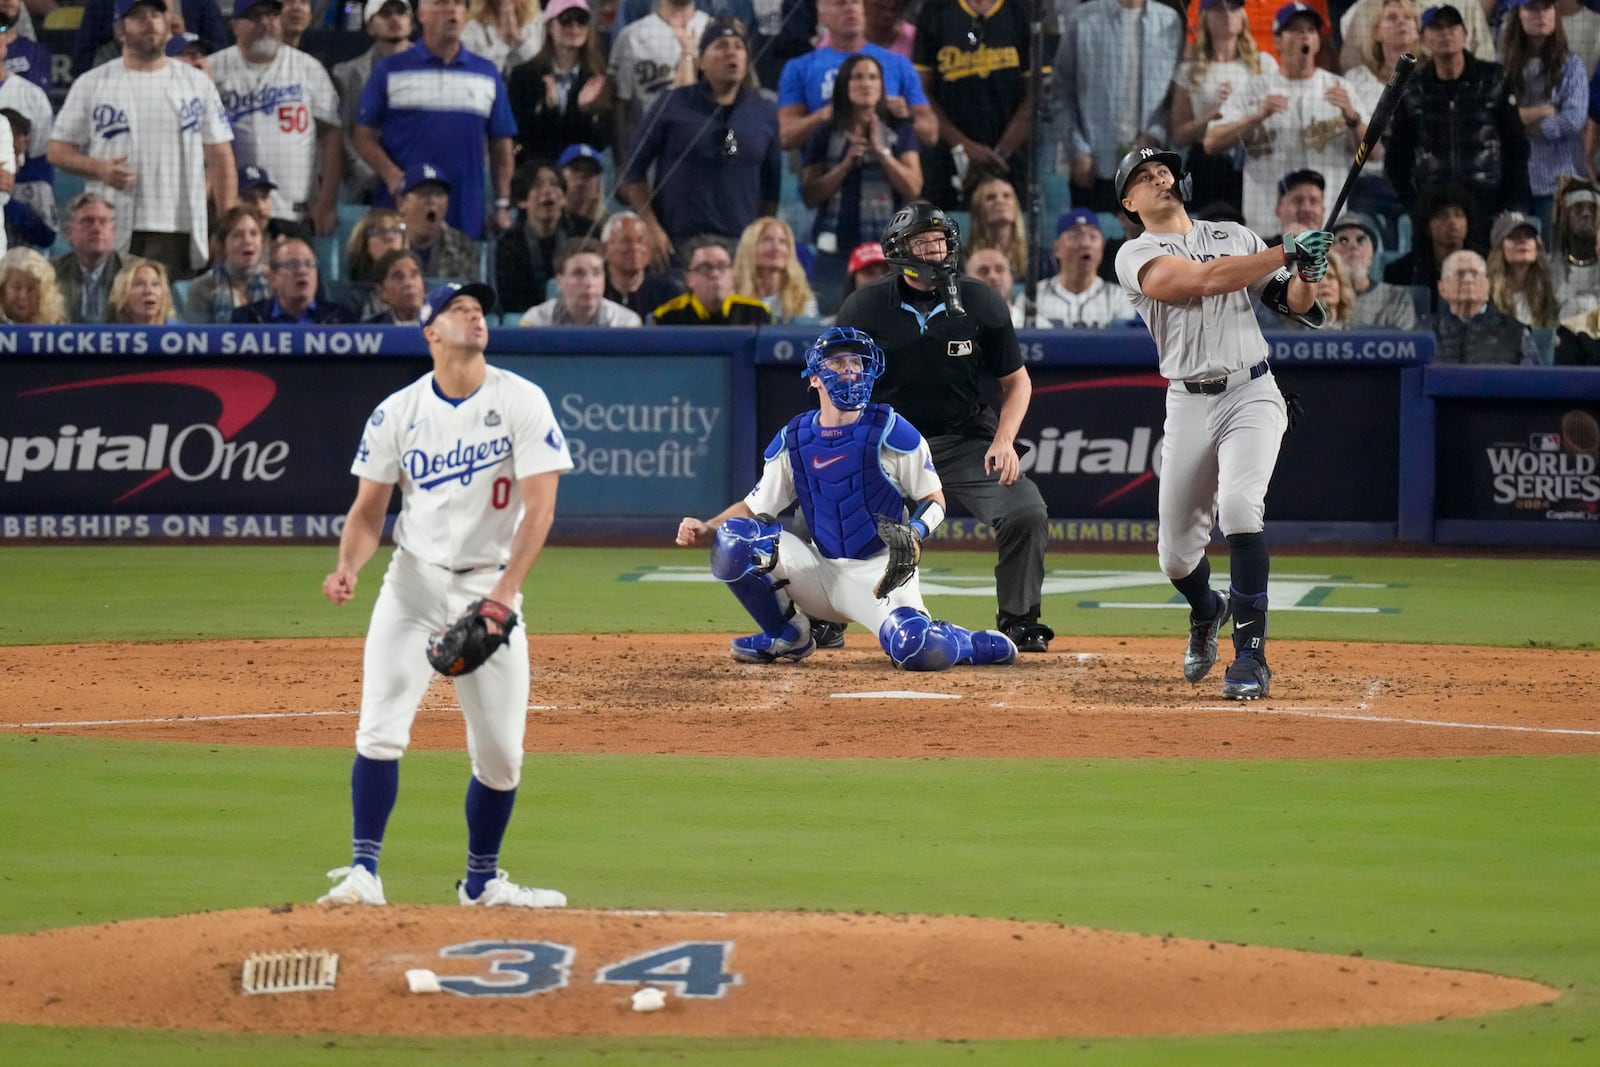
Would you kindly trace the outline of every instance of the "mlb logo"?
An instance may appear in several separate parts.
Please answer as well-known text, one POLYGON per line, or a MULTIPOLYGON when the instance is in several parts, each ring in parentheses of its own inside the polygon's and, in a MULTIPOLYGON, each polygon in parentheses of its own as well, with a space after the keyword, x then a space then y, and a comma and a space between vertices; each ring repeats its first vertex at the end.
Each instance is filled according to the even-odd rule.
POLYGON ((951 358, 962 358, 971 356, 973 352, 973 342, 969 340, 955 340, 947 342, 947 356, 951 358))
POLYGON ((1536 433, 1529 436, 1529 447, 1531 451, 1540 452, 1557 452, 1561 450, 1561 439, 1559 433, 1536 433))

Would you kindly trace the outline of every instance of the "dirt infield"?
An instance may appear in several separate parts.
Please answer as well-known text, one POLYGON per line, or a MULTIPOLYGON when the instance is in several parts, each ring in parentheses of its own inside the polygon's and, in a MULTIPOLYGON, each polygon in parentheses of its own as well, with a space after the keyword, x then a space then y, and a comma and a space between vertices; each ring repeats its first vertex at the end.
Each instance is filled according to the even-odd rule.
MULTIPOLYGON (((10 983, 0 1018, 10 1022, 288 1032, 663 1034, 926 1038, 1183 1034, 1407 1022, 1467 1015, 1554 999, 1556 991, 1529 982, 1349 958, 979 918, 768 913, 727 915, 584 912, 498 914, 429 907, 331 910, 303 904, 290 908, 145 920, 0 938, 0 970, 10 983), (237 985, 245 954, 305 947, 338 951, 342 964, 337 991, 245 998, 237 985), (638 1015, 626 1003, 643 970, 674 994, 687 990, 671 969, 703 967, 682 957, 687 943, 714 955, 730 980, 716 996, 671 996, 666 1011, 638 1015), (402 976, 407 967, 430 967, 484 993, 467 1012, 456 995, 410 996, 402 976), (991 970, 953 985, 948 959, 979 960, 991 970), (507 989, 541 968, 562 981, 542 991, 507 989), (629 980, 596 981, 606 966, 629 980), (654 970, 628 959, 655 953, 654 970)), ((1014 666, 917 675, 894 671, 868 634, 851 633, 846 650, 819 653, 803 664, 755 667, 727 659, 722 637, 534 635, 529 751, 856 758, 999 757, 1334 758, 1600 752, 1600 652, 1275 642, 1273 697, 1249 706, 1220 701, 1217 677, 1196 688, 1180 680, 1181 641, 1112 639, 1065 641, 1014 666)), ((0 731, 217 744, 349 747, 359 698, 360 641, 264 641, 86 645, 52 649, 0 648, 0 731)), ((460 749, 463 739, 452 688, 442 681, 431 689, 414 732, 414 748, 460 749)))

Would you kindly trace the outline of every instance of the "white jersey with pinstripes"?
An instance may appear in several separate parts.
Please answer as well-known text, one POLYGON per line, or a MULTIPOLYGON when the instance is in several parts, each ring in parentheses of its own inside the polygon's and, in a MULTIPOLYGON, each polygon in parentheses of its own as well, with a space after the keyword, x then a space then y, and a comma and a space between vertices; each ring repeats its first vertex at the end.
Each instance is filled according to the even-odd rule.
POLYGON ((1236 223, 1195 220, 1188 235, 1146 232, 1122 245, 1116 257, 1116 272, 1134 307, 1146 323, 1157 347, 1160 373, 1170 380, 1191 380, 1221 376, 1266 360, 1269 350, 1254 313, 1249 293, 1264 285, 1271 272, 1246 289, 1179 302, 1159 301, 1143 293, 1138 276, 1146 264, 1159 256, 1170 255, 1201 263, 1226 255, 1246 255, 1266 249, 1266 243, 1254 232, 1236 223))
POLYGON ((574 465, 546 394, 539 386, 504 369, 489 366, 482 387, 458 404, 436 393, 432 372, 386 398, 370 416, 351 472, 364 479, 400 486, 404 503, 393 534, 397 544, 424 562, 453 570, 504 565, 524 507, 517 481, 536 474, 571 471, 574 465))

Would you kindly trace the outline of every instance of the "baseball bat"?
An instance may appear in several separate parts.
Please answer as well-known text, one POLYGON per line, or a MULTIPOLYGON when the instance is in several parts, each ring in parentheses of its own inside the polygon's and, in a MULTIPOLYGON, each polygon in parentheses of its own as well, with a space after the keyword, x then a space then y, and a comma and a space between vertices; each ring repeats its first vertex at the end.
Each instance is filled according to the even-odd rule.
POLYGON ((1391 120, 1405 86, 1413 73, 1417 60, 1415 54, 1405 53, 1398 60, 1393 73, 1382 93, 1367 127, 1366 133, 1356 151, 1354 160, 1325 225, 1324 230, 1330 229, 1338 217, 1354 184, 1371 152, 1377 145, 1391 120))

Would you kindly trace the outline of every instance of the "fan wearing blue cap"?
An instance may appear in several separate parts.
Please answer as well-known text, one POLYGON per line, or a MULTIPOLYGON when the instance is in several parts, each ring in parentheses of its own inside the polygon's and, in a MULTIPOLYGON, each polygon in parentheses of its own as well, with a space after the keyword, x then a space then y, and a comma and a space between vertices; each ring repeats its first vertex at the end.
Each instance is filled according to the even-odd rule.
POLYGON ((1506 69, 1492 60, 1492 52, 1481 58, 1469 50, 1462 12, 1453 4, 1437 4, 1422 13, 1421 45, 1431 58, 1417 68, 1397 106, 1385 137, 1385 174, 1403 204, 1413 205, 1413 235, 1427 226, 1419 205, 1422 197, 1448 186, 1459 186, 1470 200, 1468 244, 1480 250, 1488 247, 1490 221, 1503 210, 1530 211, 1529 139, 1534 135, 1524 125, 1518 105, 1528 103, 1513 91, 1506 69))
POLYGON ((1133 323, 1136 313, 1124 290, 1100 277, 1098 273, 1105 254, 1105 241, 1097 213, 1084 208, 1075 208, 1059 216, 1057 226, 1058 234, 1052 249, 1058 273, 1040 284, 1037 291, 1037 328, 1096 328, 1133 323))
POLYGON ((340 538, 336 566, 321 583, 325 599, 342 606, 354 597, 360 571, 378 549, 388 508, 397 486, 403 501, 394 528, 395 549, 374 604, 366 641, 355 759, 349 779, 352 819, 350 864, 328 872, 335 883, 318 901, 331 906, 385 906, 387 901, 378 869, 386 831, 399 789, 399 763, 409 747, 413 722, 434 671, 425 652, 431 638, 463 616, 502 640, 479 666, 454 678, 455 693, 466 723, 471 770, 465 801, 467 830, 465 871, 452 896, 463 907, 549 908, 567 905, 564 892, 515 883, 498 862, 520 785, 530 680, 527 628, 520 625, 523 585, 544 545, 553 521, 559 477, 575 465, 546 393, 532 382, 485 361, 494 291, 482 284, 450 284, 429 292, 419 316, 432 363, 431 371, 383 400, 365 422, 350 470, 360 481, 340 538))
MULTIPOLYGON (((203 72, 165 54, 170 34, 167 0, 114 0, 122 35, 121 61, 103 63, 74 79, 54 124, 48 155, 54 165, 89 180, 89 189, 106 197, 115 205, 118 247, 136 256, 160 261, 174 280, 190 279, 209 259, 208 206, 221 213, 234 204, 236 176, 231 130, 216 86, 203 72)), ((206 29, 197 30, 204 38, 214 39, 206 29)))
POLYGON ((1296 0, 1278 8, 1272 21, 1279 69, 1262 73, 1234 91, 1223 104, 1221 115, 1206 128, 1202 144, 1209 155, 1224 155, 1243 144, 1248 155, 1243 170, 1241 206, 1248 226, 1264 235, 1280 230, 1275 215, 1278 180, 1288 173, 1308 169, 1324 175, 1345 174, 1365 132, 1368 116, 1346 80, 1316 65, 1327 24, 1319 10, 1296 0))

